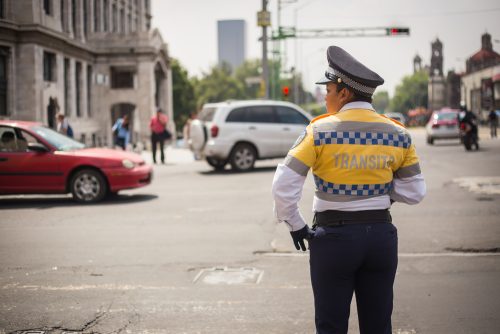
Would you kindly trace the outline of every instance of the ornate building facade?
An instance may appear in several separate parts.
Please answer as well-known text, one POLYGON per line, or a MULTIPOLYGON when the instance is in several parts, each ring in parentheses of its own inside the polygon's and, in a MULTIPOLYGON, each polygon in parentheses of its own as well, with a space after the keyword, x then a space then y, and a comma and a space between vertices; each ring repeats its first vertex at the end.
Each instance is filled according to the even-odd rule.
POLYGON ((117 118, 128 114, 132 122, 132 141, 146 143, 149 136, 149 120, 158 107, 167 111, 169 118, 173 119, 171 88, 171 77, 167 47, 158 31, 151 29, 151 9, 149 0, 0 0, 0 118, 36 121, 54 128, 56 112, 65 113, 74 130, 76 139, 93 146, 110 145, 112 137, 111 126, 117 118))
POLYGON ((493 48, 490 34, 486 33, 481 36, 481 49, 466 60, 466 72, 461 79, 461 91, 462 97, 468 109, 479 115, 482 119, 486 119, 487 115, 491 109, 500 109, 500 56, 493 48))

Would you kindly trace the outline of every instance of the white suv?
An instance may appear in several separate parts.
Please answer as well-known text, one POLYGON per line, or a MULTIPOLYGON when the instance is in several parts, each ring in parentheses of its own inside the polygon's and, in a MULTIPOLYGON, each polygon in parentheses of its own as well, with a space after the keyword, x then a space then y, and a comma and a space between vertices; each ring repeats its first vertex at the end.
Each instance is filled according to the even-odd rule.
POLYGON ((191 122, 190 133, 190 147, 198 157, 204 157, 209 164, 216 169, 224 169, 225 165, 229 162, 235 171, 246 171, 252 169, 256 160, 273 158, 284 157, 311 120, 311 116, 299 107, 291 103, 278 101, 256 100, 247 100, 205 104, 197 119, 191 122))

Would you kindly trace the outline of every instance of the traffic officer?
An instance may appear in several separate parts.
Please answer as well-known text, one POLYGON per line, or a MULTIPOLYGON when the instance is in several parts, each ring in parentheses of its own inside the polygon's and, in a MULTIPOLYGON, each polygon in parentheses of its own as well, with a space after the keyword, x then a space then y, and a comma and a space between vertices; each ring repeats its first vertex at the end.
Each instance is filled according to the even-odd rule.
POLYGON ((310 252, 310 270, 315 306, 315 323, 318 334, 347 333, 351 299, 355 292, 361 334, 390 334, 393 303, 393 286, 397 265, 397 231, 392 221, 389 209, 393 201, 414 204, 420 202, 425 195, 426 189, 415 148, 409 133, 401 124, 378 114, 371 104, 373 92, 384 81, 380 76, 365 66, 340 47, 330 46, 327 51, 328 67, 323 78, 317 84, 326 85, 326 100, 327 113, 312 120, 289 152, 283 163, 278 165, 273 182, 274 211, 279 221, 287 224, 296 248, 306 250, 304 240, 308 240, 310 252), (314 220, 312 229, 307 225, 298 208, 304 182, 311 168, 316 188, 313 204, 314 220))

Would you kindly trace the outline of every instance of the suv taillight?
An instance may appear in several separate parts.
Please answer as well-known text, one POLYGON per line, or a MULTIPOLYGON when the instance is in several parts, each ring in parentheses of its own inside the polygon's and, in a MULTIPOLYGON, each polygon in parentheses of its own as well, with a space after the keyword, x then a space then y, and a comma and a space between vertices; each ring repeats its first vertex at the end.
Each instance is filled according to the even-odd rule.
POLYGON ((219 129, 217 125, 212 125, 211 130, 211 137, 214 138, 218 136, 219 129))

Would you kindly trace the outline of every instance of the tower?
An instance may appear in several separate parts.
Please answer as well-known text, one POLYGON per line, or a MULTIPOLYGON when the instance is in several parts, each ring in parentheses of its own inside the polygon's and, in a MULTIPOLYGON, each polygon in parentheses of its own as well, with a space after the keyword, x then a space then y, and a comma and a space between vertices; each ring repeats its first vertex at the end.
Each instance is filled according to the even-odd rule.
POLYGON ((428 95, 428 108, 431 110, 438 110, 445 106, 446 100, 446 84, 445 79, 443 75, 443 45, 437 37, 436 40, 431 43, 431 64, 429 72, 428 95))
POLYGON ((414 73, 418 72, 422 70, 422 61, 421 57, 417 54, 416 54, 413 60, 413 65, 414 73))

